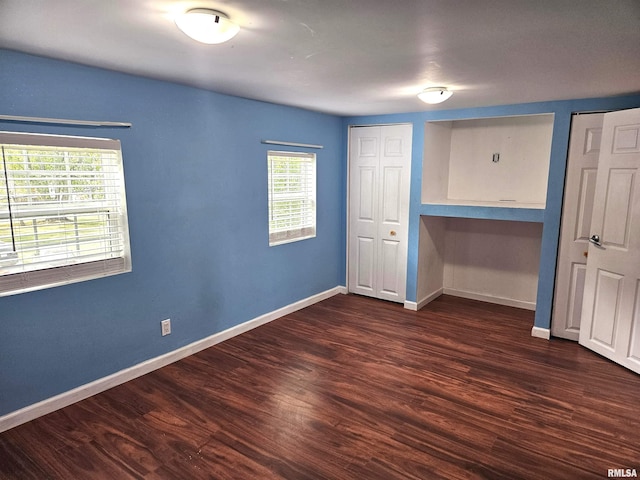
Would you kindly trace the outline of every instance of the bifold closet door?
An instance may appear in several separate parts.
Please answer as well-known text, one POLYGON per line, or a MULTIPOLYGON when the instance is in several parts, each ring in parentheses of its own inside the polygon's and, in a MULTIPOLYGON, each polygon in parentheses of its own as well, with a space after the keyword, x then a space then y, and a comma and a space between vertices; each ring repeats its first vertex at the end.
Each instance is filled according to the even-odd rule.
POLYGON ((382 126, 352 127, 350 131, 349 166, 349 219, 348 288, 350 292, 402 303, 406 297, 406 278, 412 130, 412 125, 386 125, 382 126))

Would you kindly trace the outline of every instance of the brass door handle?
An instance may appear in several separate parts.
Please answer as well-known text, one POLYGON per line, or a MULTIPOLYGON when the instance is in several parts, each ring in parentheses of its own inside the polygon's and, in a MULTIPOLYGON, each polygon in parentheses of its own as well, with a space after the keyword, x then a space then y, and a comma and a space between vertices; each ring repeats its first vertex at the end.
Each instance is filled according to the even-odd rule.
POLYGON ((391 237, 392 236, 396 236, 396 231, 392 230, 390 232, 391 237))

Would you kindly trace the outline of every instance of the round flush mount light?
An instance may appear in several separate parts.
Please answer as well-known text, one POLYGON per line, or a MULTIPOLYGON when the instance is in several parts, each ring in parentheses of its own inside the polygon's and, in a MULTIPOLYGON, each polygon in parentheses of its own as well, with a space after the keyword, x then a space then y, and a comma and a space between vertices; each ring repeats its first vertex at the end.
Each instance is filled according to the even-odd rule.
POLYGON ((423 90, 418 96, 423 102, 430 104, 437 104, 443 102, 452 96, 453 92, 449 90, 445 87, 431 87, 423 90))
POLYGON ((240 27, 234 23, 224 14, 215 10, 204 8, 195 8, 177 16, 175 22, 179 29, 196 41, 207 44, 217 44, 225 42, 234 37, 238 32, 240 27))

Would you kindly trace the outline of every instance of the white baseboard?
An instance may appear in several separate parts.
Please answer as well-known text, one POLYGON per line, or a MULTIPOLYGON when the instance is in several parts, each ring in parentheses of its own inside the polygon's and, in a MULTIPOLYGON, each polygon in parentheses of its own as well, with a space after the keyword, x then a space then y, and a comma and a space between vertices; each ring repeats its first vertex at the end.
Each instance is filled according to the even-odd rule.
POLYGON ((338 286, 328 290, 291 304, 195 342, 170 352, 148 360, 110 375, 5 415, 0 418, 0 432, 2 432, 97 394, 158 369, 257 327, 338 294, 347 294, 347 289, 343 286, 338 286))
POLYGON ((404 308, 413 311, 418 311, 418 305, 416 302, 404 300, 404 308))
POLYGON ((532 337, 541 338, 549 340, 551 335, 551 333, 550 329, 543 328, 534 326, 535 327, 532 327, 531 335, 532 337))
POLYGON ((507 298, 460 290, 448 288, 444 288, 442 293, 449 295, 492 303, 502 305, 520 308, 535 311, 536 307, 536 303, 507 298))
POLYGON ((404 308, 409 310, 416 311, 420 310, 426 305, 437 298, 443 294, 443 288, 440 288, 425 297, 418 302, 404 301, 404 308))

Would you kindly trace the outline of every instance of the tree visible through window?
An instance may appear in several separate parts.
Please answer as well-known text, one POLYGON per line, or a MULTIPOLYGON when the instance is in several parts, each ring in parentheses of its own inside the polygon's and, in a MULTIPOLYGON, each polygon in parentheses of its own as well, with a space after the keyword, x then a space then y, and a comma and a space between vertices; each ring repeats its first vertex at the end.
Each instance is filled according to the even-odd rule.
POLYGON ((124 272, 131 270, 124 184, 120 145, 118 140, 0 132, 0 295, 9 294, 124 272))
POLYGON ((268 151, 269 218, 269 245, 275 245, 315 237, 316 233, 316 159, 315 154, 273 151, 268 151))

